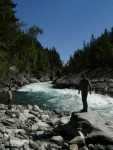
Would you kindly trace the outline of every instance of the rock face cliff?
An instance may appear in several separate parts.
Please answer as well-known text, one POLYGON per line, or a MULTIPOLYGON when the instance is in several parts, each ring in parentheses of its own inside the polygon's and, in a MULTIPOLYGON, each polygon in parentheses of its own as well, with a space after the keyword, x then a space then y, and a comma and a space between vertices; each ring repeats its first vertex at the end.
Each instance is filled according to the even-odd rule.
POLYGON ((79 73, 74 73, 62 76, 53 81, 53 87, 56 88, 71 88, 78 89, 78 87, 80 80, 80 76, 84 73, 86 74, 87 78, 89 78, 92 84, 93 91, 103 93, 107 93, 112 94, 113 92, 113 70, 112 68, 108 69, 104 69, 98 68, 99 69, 91 70, 86 70, 79 73))
POLYGON ((62 112, 58 110, 44 110, 39 108, 38 105, 29 105, 25 106, 21 105, 12 105, 12 109, 11 110, 7 110, 7 105, 1 104, 0 105, 0 149, 3 150, 112 150, 113 148, 113 119, 111 118, 106 117, 96 112, 94 112, 78 113, 74 112, 71 114, 67 112, 62 112))

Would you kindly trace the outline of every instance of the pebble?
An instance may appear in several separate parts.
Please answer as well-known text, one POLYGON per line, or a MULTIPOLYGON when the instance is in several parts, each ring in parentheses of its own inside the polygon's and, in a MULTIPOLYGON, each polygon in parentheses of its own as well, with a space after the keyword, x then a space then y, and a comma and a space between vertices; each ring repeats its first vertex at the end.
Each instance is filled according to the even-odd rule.
MULTIPOLYGON (((75 135, 73 139, 71 138, 73 137, 66 133, 69 133, 74 130, 75 130, 75 126, 70 126, 70 117, 69 113, 62 113, 58 110, 51 111, 49 110, 42 110, 36 105, 33 106, 31 105, 24 106, 20 105, 13 105, 13 109, 11 110, 7 110, 7 113, 4 113, 6 110, 1 114, 0 115, 0 150, 59 150, 57 149, 66 150, 78 150, 80 146, 82 150, 86 150, 93 149, 96 147, 101 150, 113 150, 113 146, 111 145, 106 145, 106 146, 99 144, 95 145, 91 143, 89 143, 89 145, 84 146, 85 140, 85 136, 82 131, 82 126, 80 132, 79 129, 78 125, 76 129, 77 131, 73 133, 77 133, 79 135, 75 135), (63 132, 66 131, 61 129, 65 129, 69 131, 67 132, 63 132)), ((3 104, 4 105, 0 105, 2 110, 2 108, 6 109, 8 107, 7 106, 3 104)))

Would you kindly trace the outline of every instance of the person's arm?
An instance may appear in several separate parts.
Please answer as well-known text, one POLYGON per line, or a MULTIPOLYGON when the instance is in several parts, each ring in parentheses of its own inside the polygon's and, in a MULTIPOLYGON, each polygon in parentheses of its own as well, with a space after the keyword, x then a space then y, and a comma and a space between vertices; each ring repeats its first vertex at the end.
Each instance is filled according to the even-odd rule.
POLYGON ((78 94, 80 94, 81 88, 81 82, 80 80, 79 87, 78 94))
POLYGON ((89 80, 89 90, 90 96, 92 93, 92 86, 89 80))
POLYGON ((7 91, 7 101, 9 98, 9 91, 7 91))

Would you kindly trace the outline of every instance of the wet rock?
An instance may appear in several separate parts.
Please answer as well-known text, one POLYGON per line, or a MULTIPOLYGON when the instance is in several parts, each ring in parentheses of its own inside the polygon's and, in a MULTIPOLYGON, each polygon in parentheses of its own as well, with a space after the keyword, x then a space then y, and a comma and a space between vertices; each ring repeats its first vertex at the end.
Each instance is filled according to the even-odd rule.
POLYGON ((31 83, 36 83, 40 82, 38 79, 34 78, 30 78, 29 81, 31 83))

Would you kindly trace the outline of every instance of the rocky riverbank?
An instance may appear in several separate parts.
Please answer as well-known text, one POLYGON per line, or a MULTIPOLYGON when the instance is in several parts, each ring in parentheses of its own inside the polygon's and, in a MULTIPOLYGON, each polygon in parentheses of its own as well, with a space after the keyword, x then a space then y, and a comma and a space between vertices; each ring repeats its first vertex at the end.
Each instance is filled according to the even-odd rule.
POLYGON ((29 105, 25 106, 21 105, 13 105, 13 106, 12 110, 7 110, 7 106, 3 104, 0 104, 0 150, 113 150, 113 119, 103 116, 101 114, 94 112, 80 113, 76 113, 74 112, 71 114, 67 112, 61 112, 58 110, 45 110, 41 109, 36 105, 29 105))
POLYGON ((80 78, 81 74, 85 73, 90 80, 92 84, 92 87, 93 91, 100 93, 107 94, 113 94, 113 70, 112 68, 108 69, 104 69, 98 68, 99 69, 91 70, 86 70, 79 73, 75 73, 62 76, 53 81, 53 87, 56 88, 67 88, 78 89, 79 81, 80 83, 80 78))
POLYGON ((0 77, 0 92, 2 92, 7 91, 9 84, 11 84, 12 90, 15 91, 19 89, 19 88, 23 86, 31 83, 46 82, 53 80, 56 78, 56 71, 49 71, 46 73, 42 72, 38 72, 38 74, 36 75, 34 75, 30 73, 22 72, 22 73, 18 71, 18 70, 14 65, 12 68, 11 66, 6 74, 5 72, 3 76, 2 74, 0 77))

